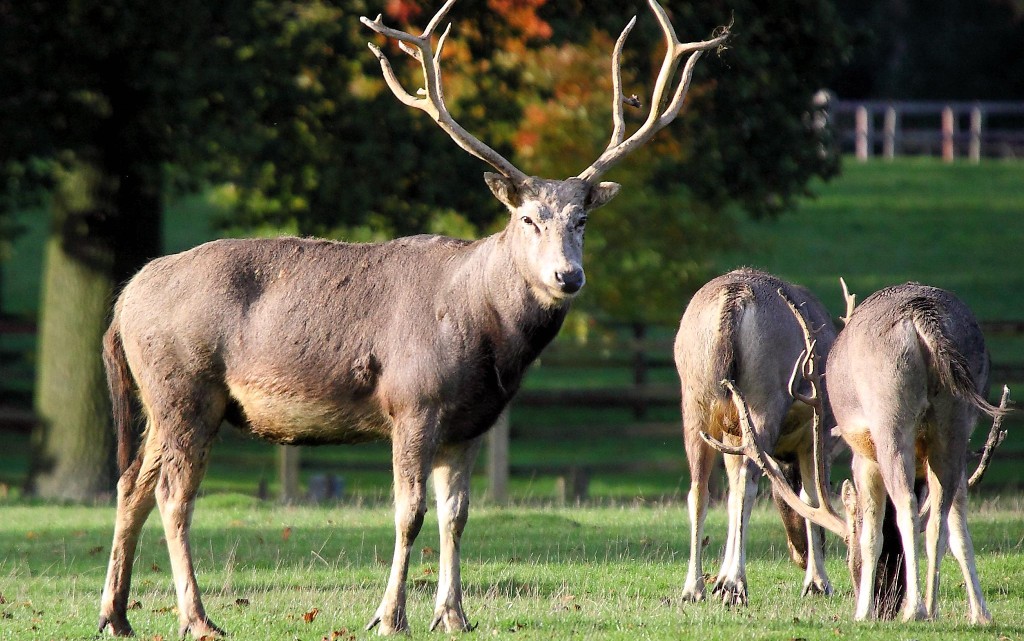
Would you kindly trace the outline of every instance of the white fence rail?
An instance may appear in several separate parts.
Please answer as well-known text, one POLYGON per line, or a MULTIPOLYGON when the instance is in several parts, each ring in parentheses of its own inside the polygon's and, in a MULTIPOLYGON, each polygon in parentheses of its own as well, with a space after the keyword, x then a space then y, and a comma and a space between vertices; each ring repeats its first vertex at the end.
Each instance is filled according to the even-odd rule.
POLYGON ((830 100, 828 104, 829 117, 843 151, 852 152, 861 161, 878 156, 889 159, 899 155, 927 155, 940 156, 949 163, 960 156, 976 163, 983 157, 1006 158, 1024 158, 1024 102, 1010 101, 870 101, 830 100))

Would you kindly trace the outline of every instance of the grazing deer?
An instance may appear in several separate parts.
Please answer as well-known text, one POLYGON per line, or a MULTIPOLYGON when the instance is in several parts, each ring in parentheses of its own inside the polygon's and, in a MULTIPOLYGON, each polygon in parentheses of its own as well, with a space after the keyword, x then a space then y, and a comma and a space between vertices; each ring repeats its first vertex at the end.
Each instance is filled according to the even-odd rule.
MULTIPOLYGON (((902 568, 903 619, 936 618, 940 562, 948 543, 964 574, 972 623, 988 623, 991 619, 981 591, 966 519, 966 495, 968 488, 978 482, 1005 433, 999 429, 1009 393, 1005 389, 999 408, 991 406, 982 396, 988 385, 989 359, 982 334, 970 310, 950 292, 912 282, 878 291, 853 312, 835 342, 827 361, 829 398, 840 433, 853 452, 853 482, 843 482, 844 520, 833 509, 822 486, 818 506, 807 505, 789 489, 776 461, 761 447, 747 418, 746 401, 734 391, 744 433, 743 451, 770 476, 775 488, 797 512, 845 538, 848 548, 848 560, 857 601, 855 619, 862 620, 892 611, 875 602, 887 586, 876 581, 887 500, 891 502, 903 555, 893 555, 889 575, 902 568), (968 441, 979 411, 995 417, 978 470, 967 479, 968 441), (928 514, 926 529, 927 570, 925 598, 921 599, 918 578, 917 539, 923 514, 928 514), (915 482, 926 484, 929 508, 919 510, 915 482)), ((822 438, 820 408, 816 408, 816 437, 822 438)), ((815 388, 820 388, 820 373, 808 376, 815 388)))
POLYGON ((460 540, 468 517, 469 479, 482 436, 516 392, 526 368, 558 332, 571 301, 583 285, 582 248, 587 213, 614 198, 620 185, 597 180, 616 162, 650 138, 679 114, 699 55, 724 43, 725 30, 706 42, 680 43, 662 7, 650 1, 669 46, 651 101, 650 115, 635 133, 626 139, 621 95, 621 52, 634 18, 620 36, 612 56, 614 134, 605 152, 577 177, 557 181, 528 176, 454 122, 444 103, 439 63, 446 30, 434 50, 432 37, 455 0, 448 0, 419 37, 383 26, 379 18, 361 22, 395 41, 421 64, 426 89, 420 98, 405 92, 381 50, 371 44, 388 85, 401 102, 427 112, 462 148, 498 170, 484 179, 511 217, 501 232, 475 242, 420 235, 377 244, 354 244, 308 239, 221 240, 150 262, 123 289, 104 340, 104 354, 119 440, 120 477, 113 546, 100 609, 99 628, 117 635, 132 635, 126 612, 134 555, 141 527, 155 504, 159 507, 173 570, 181 634, 199 638, 223 633, 206 615, 200 597, 188 538, 193 506, 217 428, 225 418, 267 441, 289 444, 353 443, 383 438, 392 440, 396 539, 392 566, 383 599, 367 628, 379 625, 380 634, 408 630, 405 587, 411 547, 424 521, 427 476, 433 474, 440 530, 439 581, 431 629, 464 630, 471 628, 463 609, 459 561, 460 540), (132 389, 136 388, 147 421, 142 445, 131 462, 132 389), (673 89, 673 78, 685 56, 681 77, 673 89))
MULTIPOLYGON (((708 503, 708 483, 717 452, 702 439, 702 433, 737 443, 741 435, 736 409, 720 381, 733 379, 749 401, 753 431, 761 447, 794 464, 802 483, 812 482, 820 473, 814 466, 810 408, 793 402, 800 390, 791 387, 793 365, 806 347, 801 322, 813 326, 817 339, 814 348, 821 356, 828 352, 836 333, 828 312, 809 291, 757 270, 741 269, 713 279, 696 292, 684 313, 675 341, 674 354, 682 389, 682 410, 684 441, 691 479, 688 501, 690 524, 690 557, 682 598, 692 601, 703 600, 705 588, 701 560, 703 529, 708 503), (803 311, 799 323, 778 294, 781 289, 799 303, 803 311)), ((724 456, 729 479, 728 532, 721 568, 712 591, 727 604, 746 604, 745 553, 748 521, 761 471, 741 455, 724 456)), ((806 571, 802 594, 833 592, 824 565, 821 529, 799 519, 795 528, 784 512, 792 557, 803 556, 806 571)))

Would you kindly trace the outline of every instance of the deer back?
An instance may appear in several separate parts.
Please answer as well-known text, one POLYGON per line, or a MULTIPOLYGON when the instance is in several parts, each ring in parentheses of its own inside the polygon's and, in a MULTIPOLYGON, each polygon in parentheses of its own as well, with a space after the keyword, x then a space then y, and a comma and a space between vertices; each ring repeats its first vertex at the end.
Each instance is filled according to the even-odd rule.
POLYGON ((441 411, 455 418, 445 439, 465 438, 486 429, 518 387, 525 367, 558 331, 567 308, 538 306, 525 281, 507 268, 498 276, 506 249, 497 235, 474 243, 433 236, 417 236, 374 245, 291 238, 217 241, 151 262, 123 289, 114 318, 141 393, 176 393, 196 381, 222 387, 238 410, 234 415, 264 438, 285 442, 349 442, 389 436, 389 417, 411 407, 442 404, 441 411))
MULTIPOLYGON (((911 430, 927 409, 938 402, 955 399, 981 411, 994 415, 998 410, 986 402, 983 395, 988 387, 989 357, 981 330, 968 307, 948 291, 915 283, 907 283, 878 291, 856 308, 829 355, 827 384, 832 405, 844 437, 856 453, 874 458, 869 431, 899 425, 911 430)), ((965 429, 974 427, 971 420, 965 429)))
POLYGON ((835 337, 835 330, 827 311, 809 291, 764 272, 750 269, 740 269, 715 278, 697 291, 683 315, 674 348, 677 369, 683 386, 683 394, 698 397, 701 404, 722 403, 731 408, 728 394, 721 384, 724 379, 734 380, 753 406, 775 405, 783 407, 782 412, 793 402, 788 394, 790 377, 805 345, 802 330, 783 298, 778 293, 780 289, 799 306, 810 327, 816 332, 816 352, 821 355, 827 353, 835 337))

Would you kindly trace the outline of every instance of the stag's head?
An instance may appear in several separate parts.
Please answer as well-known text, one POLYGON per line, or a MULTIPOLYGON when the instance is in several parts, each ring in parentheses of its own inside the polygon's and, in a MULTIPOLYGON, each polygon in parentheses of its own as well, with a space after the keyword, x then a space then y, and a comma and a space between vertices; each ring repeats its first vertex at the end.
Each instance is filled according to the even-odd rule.
POLYGON ((514 263, 542 304, 557 305, 575 296, 585 282, 582 260, 584 230, 588 213, 610 201, 621 187, 616 183, 599 181, 600 176, 631 151, 643 144, 674 119, 681 110, 692 76, 694 65, 704 51, 720 47, 728 37, 728 28, 722 28, 707 42, 680 43, 663 8, 654 0, 648 0, 665 36, 667 51, 651 97, 648 118, 630 137, 625 136, 624 103, 637 104, 636 97, 626 98, 622 91, 621 54, 626 40, 635 23, 635 17, 628 23, 616 43, 612 57, 613 100, 613 131, 609 145, 593 164, 574 178, 551 180, 526 175, 493 149, 470 134, 452 118, 444 102, 440 66, 441 50, 452 25, 447 25, 434 46, 434 33, 456 0, 447 0, 419 37, 384 26, 379 15, 374 21, 364 17, 361 21, 376 32, 397 41, 402 50, 421 63, 425 86, 414 95, 404 89, 383 52, 373 44, 368 45, 379 60, 387 85, 402 103, 426 112, 463 149, 491 165, 498 172, 485 174, 485 179, 494 196, 507 207, 511 215, 504 237, 511 245, 514 263), (685 62, 679 81, 675 81, 676 72, 685 57, 685 62))

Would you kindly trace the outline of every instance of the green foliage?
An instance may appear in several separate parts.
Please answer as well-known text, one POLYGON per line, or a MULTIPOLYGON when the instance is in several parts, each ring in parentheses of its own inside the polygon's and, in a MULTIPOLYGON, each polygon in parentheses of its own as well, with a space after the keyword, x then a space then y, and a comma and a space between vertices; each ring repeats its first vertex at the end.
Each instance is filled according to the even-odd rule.
MULTIPOLYGON (((485 166, 456 147, 424 114, 401 105, 387 90, 365 42, 378 39, 357 21, 386 8, 386 21, 420 30, 437 3, 405 0, 377 6, 364 0, 325 0, 115 3, 89 1, 51 7, 45 3, 3 3, 0 21, 0 68, 9 79, 0 126, 4 140, 5 194, 27 194, 25 167, 36 159, 55 159, 65 152, 119 175, 111 149, 121 149, 161 192, 221 184, 231 213, 220 224, 231 233, 299 233, 367 240, 431 230, 478 236, 505 218, 480 180, 485 166)), ((758 216, 783 211, 812 176, 828 176, 835 167, 826 142, 810 125, 810 96, 823 84, 843 46, 840 26, 825 0, 791 0, 769 6, 705 1, 689 5, 668 4, 682 39, 706 38, 715 27, 735 20, 730 49, 700 61, 686 114, 610 175, 627 184, 623 195, 591 226, 591 282, 602 289, 582 302, 592 310, 626 318, 648 313, 658 316, 701 283, 709 251, 728 242, 730 217, 715 218, 740 207, 758 216)), ((626 90, 644 97, 662 55, 661 33, 643 3, 461 2, 451 13, 454 28, 443 59, 447 100, 457 120, 530 173, 552 177, 576 175, 598 156, 610 131, 610 48, 632 11, 640 17, 625 58, 626 90)), ((418 65, 389 42, 385 48, 410 91, 421 85, 418 65)), ((645 113, 630 113, 633 127, 645 113)))

